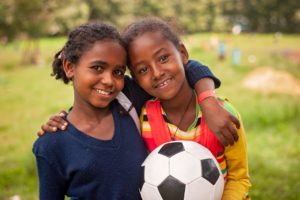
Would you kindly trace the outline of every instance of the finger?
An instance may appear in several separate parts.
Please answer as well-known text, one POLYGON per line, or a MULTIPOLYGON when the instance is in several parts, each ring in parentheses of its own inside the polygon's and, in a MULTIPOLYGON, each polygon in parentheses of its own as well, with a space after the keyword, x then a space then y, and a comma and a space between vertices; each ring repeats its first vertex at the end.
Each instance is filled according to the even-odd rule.
POLYGON ((37 133, 37 134, 39 137, 44 135, 45 132, 43 130, 39 130, 37 133))
POLYGON ((51 117, 47 123, 48 125, 57 127, 58 128, 62 130, 64 130, 65 129, 67 125, 67 121, 65 121, 65 119, 58 115, 61 115, 59 114, 57 115, 55 115, 51 117))
POLYGON ((56 128, 55 132, 57 129, 63 130, 67 127, 59 120, 54 120, 56 119, 52 120, 49 120, 47 123, 48 126, 52 128, 56 128))
POLYGON ((240 127, 240 122, 235 116, 231 115, 230 118, 231 120, 235 125, 238 130, 240 127))
POLYGON ((63 110, 61 112, 60 110, 59 116, 64 117, 67 115, 67 112, 63 110))
POLYGON ((66 120, 64 118, 60 117, 55 117, 53 120, 53 122, 57 123, 57 127, 63 130, 64 129, 65 129, 68 124, 66 120))
POLYGON ((54 127, 47 124, 43 124, 45 125, 42 125, 41 129, 45 132, 55 132, 57 129, 57 127, 54 127))
POLYGON ((229 131, 233 137, 234 141, 236 142, 237 141, 239 137, 238 136, 237 129, 231 122, 230 125, 229 123, 227 127, 229 131))
POLYGON ((234 139, 233 135, 232 135, 227 127, 224 127, 221 131, 221 132, 227 143, 227 145, 233 145, 234 143, 234 139))
POLYGON ((223 133, 219 133, 217 138, 218 138, 220 143, 225 147, 229 145, 229 144, 225 138, 222 134, 223 133))

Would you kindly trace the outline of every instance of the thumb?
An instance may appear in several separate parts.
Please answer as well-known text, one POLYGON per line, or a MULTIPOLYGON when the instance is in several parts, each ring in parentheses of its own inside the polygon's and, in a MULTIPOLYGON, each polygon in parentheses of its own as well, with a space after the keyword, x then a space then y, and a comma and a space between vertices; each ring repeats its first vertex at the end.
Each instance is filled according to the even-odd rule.
POLYGON ((60 110, 59 116, 62 117, 66 116, 67 114, 67 112, 63 110, 61 112, 60 110))
POLYGON ((37 134, 39 137, 43 135, 44 135, 45 132, 43 130, 39 130, 37 133, 37 134))

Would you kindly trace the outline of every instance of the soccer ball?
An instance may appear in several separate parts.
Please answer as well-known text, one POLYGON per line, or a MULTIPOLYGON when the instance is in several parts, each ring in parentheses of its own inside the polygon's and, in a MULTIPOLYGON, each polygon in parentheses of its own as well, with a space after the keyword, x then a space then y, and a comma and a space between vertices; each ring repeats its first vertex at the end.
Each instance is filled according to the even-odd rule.
POLYGON ((144 182, 140 192, 143 200, 148 200, 218 200, 222 197, 224 186, 224 179, 218 164, 216 160, 209 150, 203 146, 193 141, 172 141, 161 145, 151 152, 145 160, 142 165, 144 172, 144 182))

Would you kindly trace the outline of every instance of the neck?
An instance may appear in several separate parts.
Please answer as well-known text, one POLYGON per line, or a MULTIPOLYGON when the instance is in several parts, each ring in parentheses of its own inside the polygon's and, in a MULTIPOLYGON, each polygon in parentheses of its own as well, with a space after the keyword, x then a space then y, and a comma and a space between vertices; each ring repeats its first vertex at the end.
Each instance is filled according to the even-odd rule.
POLYGON ((160 99, 161 105, 164 110, 167 114, 176 113, 183 113, 184 111, 187 107, 189 103, 191 98, 193 98, 194 94, 194 93, 193 89, 189 86, 187 82, 186 82, 181 88, 177 94, 171 99, 166 100, 160 99))
POLYGON ((81 124, 97 124, 101 123, 102 119, 111 114, 111 112, 109 106, 104 108, 96 108, 90 105, 88 106, 79 104, 75 102, 71 111, 69 115, 68 116, 68 120, 74 124, 80 125, 81 124))
POLYGON ((70 114, 68 115, 68 119, 77 129, 86 134, 97 139, 106 140, 111 140, 113 136, 115 128, 114 129, 115 126, 113 116, 109 106, 104 108, 96 108, 90 105, 83 104, 83 105, 74 104, 74 106, 70 114))
MULTIPOLYGON (((177 95, 175 95, 172 99, 168 100, 161 100, 161 105, 163 109, 167 115, 168 120, 173 124, 179 129, 185 131, 186 131, 195 119, 196 115, 195 116, 196 104, 195 98, 196 98, 194 91, 189 86, 187 82, 186 80, 186 82, 180 89, 177 95)), ((178 130, 176 130, 175 135, 177 131, 178 130)))

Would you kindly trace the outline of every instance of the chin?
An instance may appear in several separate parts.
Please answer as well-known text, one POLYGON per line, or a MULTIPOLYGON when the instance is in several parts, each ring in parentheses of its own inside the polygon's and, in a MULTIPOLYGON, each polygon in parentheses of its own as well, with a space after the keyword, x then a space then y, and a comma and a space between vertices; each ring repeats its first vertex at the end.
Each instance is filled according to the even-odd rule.
POLYGON ((92 106, 99 109, 103 109, 108 107, 112 101, 104 101, 106 102, 100 101, 102 102, 96 102, 92 103, 92 106))
POLYGON ((158 98, 162 100, 170 100, 174 98, 176 96, 172 94, 171 94, 168 92, 165 93, 160 95, 155 96, 158 98))

